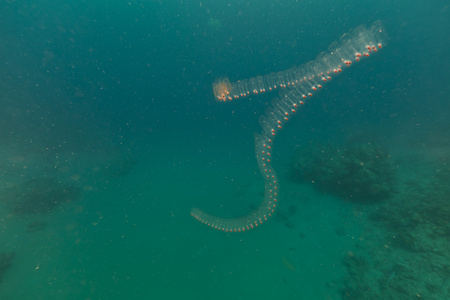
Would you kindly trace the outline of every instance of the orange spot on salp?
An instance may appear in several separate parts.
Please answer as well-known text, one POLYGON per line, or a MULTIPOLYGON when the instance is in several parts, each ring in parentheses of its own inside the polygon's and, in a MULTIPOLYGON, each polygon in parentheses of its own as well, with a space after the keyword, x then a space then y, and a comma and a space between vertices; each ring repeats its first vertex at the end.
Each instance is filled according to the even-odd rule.
POLYGON ((217 78, 213 84, 213 91, 216 98, 216 99, 224 101, 227 99, 231 91, 231 84, 228 78, 217 78))
POLYGON ((382 44, 378 44, 378 48, 382 48, 382 44))
POLYGON ((303 105, 305 103, 302 101, 300 101, 300 104, 303 105))

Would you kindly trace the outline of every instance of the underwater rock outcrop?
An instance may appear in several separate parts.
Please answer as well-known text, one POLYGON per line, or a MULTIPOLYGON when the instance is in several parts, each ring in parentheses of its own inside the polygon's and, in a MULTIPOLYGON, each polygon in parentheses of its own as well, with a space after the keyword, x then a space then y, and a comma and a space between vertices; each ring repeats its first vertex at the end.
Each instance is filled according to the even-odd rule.
POLYGON ((108 178, 119 178, 127 175, 133 171, 139 162, 133 158, 129 157, 124 157, 122 158, 117 158, 113 159, 110 161, 108 161, 103 171, 103 175, 108 178))
POLYGON ((317 143, 311 143, 305 147, 297 150, 293 156, 291 164, 293 177, 307 182, 313 182, 321 190, 339 197, 358 202, 372 202, 384 199, 390 196, 395 190, 395 171, 393 166, 390 161, 390 157, 384 148, 375 143, 369 142, 356 142, 342 148, 337 147, 330 143, 325 145, 317 143))
POLYGON ((34 221, 32 222, 31 222, 26 226, 25 231, 29 233, 33 233, 38 232, 44 230, 47 225, 47 223, 43 221, 34 221))
POLYGON ((2 252, 4 253, 0 253, 0 283, 2 282, 2 278, 4 273, 11 265, 11 263, 15 255, 15 253, 13 252, 2 252))
POLYGON ((428 158, 418 163, 417 157, 413 157, 399 165, 399 190, 393 197, 373 208, 369 216, 366 230, 371 232, 370 239, 366 239, 355 248, 355 254, 347 255, 343 262, 347 272, 347 277, 343 278, 341 292, 343 300, 370 300, 374 299, 393 300, 426 299, 450 299, 450 184, 450 155, 446 160, 439 162, 432 162, 428 158))
MULTIPOLYGON (((442 166, 430 173, 428 181, 415 179, 405 183, 405 195, 402 199, 397 199, 379 207, 375 212, 370 215, 370 219, 378 224, 395 233, 395 238, 392 242, 392 246, 413 253, 435 253, 438 251, 445 251, 450 255, 450 186, 448 183, 450 180, 450 166, 442 166)), ((450 272, 446 275, 450 278, 450 272)), ((450 271, 450 261, 448 262, 449 268, 450 271)))
POLYGON ((78 187, 68 184, 63 183, 53 178, 47 177, 37 177, 5 190, 1 195, 1 199, 7 203, 14 214, 36 214, 49 212, 60 206, 64 203, 76 201, 80 198, 80 190, 78 187))

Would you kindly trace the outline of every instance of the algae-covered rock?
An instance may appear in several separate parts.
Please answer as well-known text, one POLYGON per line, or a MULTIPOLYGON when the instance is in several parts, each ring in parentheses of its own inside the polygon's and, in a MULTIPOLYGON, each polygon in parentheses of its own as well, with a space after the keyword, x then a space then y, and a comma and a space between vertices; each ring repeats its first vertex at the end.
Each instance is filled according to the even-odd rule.
POLYGON ((4 253, 0 253, 0 284, 2 281, 2 276, 11 265, 11 263, 15 255, 15 253, 13 252, 2 252, 4 253))
POLYGON ((395 172, 390 160, 390 157, 386 150, 378 144, 370 142, 357 142, 341 148, 329 143, 325 145, 318 143, 311 143, 305 147, 297 150, 292 159, 292 174, 295 178, 305 181, 314 183, 317 187, 323 191, 343 198, 360 202, 371 202, 381 200, 388 197, 394 192, 395 188, 394 180, 395 176, 395 172))
POLYGON ((79 188, 69 183, 64 183, 53 178, 42 176, 40 177, 32 178, 21 184, 16 185, 4 190, 0 194, 0 201, 6 202, 14 214, 20 215, 48 213, 66 203, 75 201, 79 199, 81 194, 79 188))

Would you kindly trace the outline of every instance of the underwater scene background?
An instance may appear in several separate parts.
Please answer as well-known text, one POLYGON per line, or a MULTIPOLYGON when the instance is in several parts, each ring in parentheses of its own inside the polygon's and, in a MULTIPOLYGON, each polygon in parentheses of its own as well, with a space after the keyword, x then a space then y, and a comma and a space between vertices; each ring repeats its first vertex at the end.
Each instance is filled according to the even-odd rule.
POLYGON ((446 1, 338 1, 321 0, 313 1, 98 1, 4 0, 0 4, 0 299, 417 299, 450 299, 450 115, 450 4, 446 1), (258 119, 277 95, 277 91, 222 103, 214 98, 212 85, 216 78, 228 77, 232 82, 288 69, 312 61, 332 43, 361 24, 368 26, 380 19, 388 35, 382 50, 339 74, 303 105, 278 135, 272 155, 280 186, 278 207, 271 219, 255 229, 234 234, 211 229, 189 215, 195 206, 215 216, 231 218, 252 213, 264 198, 264 183, 255 158, 254 133, 262 131, 258 119))

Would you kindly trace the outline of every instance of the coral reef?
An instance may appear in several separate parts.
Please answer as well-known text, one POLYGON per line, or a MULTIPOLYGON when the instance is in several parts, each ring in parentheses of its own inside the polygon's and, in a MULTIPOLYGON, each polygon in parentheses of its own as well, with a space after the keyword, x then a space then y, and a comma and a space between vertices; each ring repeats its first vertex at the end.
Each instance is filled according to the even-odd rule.
POLYGON ((311 143, 302 149, 297 149, 291 160, 292 171, 291 173, 293 177, 304 181, 315 183, 318 188, 325 192, 350 200, 358 202, 372 202, 384 199, 390 197, 395 190, 395 170, 391 163, 389 155, 384 148, 374 142, 354 142, 343 148, 339 148, 330 143, 325 145, 318 143, 311 143))

